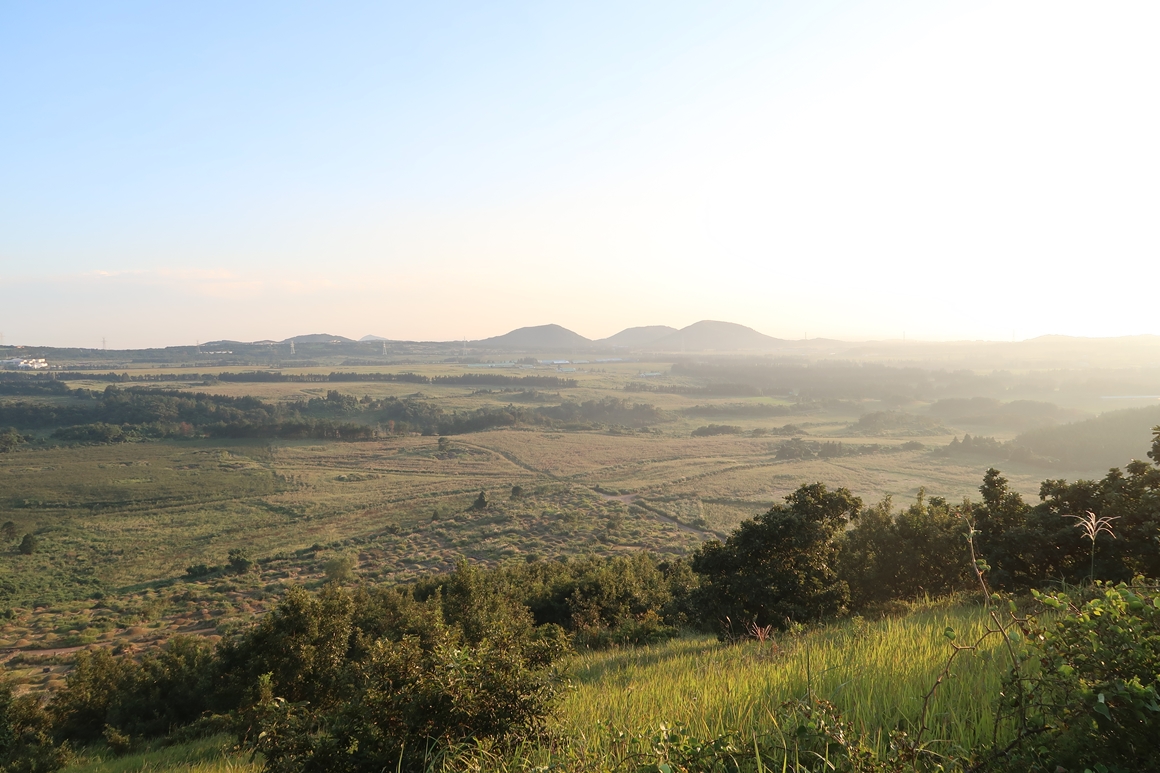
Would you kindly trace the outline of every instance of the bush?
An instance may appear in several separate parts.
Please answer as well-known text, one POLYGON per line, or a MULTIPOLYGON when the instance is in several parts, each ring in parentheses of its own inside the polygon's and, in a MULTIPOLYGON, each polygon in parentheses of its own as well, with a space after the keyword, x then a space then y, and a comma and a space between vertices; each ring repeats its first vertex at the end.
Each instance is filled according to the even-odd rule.
POLYGON ((79 425, 58 429, 52 433, 52 437, 59 440, 84 443, 105 444, 126 442, 137 439, 138 435, 132 428, 98 422, 90 424, 79 425))
POLYGON ((714 540, 705 543, 693 558, 692 567, 702 581, 696 597, 704 626, 721 631, 721 624, 786 627, 792 623, 806 623, 834 615, 846 606, 850 590, 834 569, 839 549, 838 539, 850 518, 860 512, 862 502, 843 487, 830 493, 822 483, 804 485, 762 516, 743 522, 724 544, 714 540))
POLYGON ((227 564, 231 572, 238 574, 245 574, 253 567, 254 563, 249 557, 246 551, 242 549, 231 549, 228 554, 227 560, 227 564))
POLYGON ((38 549, 38 540, 33 534, 29 533, 30 534, 25 534, 18 548, 20 553, 26 555, 31 555, 38 549))
POLYGON ((178 636, 170 640, 160 651, 147 655, 139 662, 127 657, 117 657, 104 648, 78 653, 74 669, 67 678, 65 689, 57 693, 48 707, 58 738, 85 743, 116 738, 118 744, 127 750, 134 739, 164 735, 177 727, 194 722, 209 708, 214 692, 215 666, 212 645, 199 638, 178 636))
POLYGON ((15 696, 10 685, 6 683, 0 683, 0 771, 7 773, 49 773, 63 767, 66 755, 52 743, 50 718, 43 708, 38 697, 31 695, 15 696))
POLYGON ((691 434, 694 437, 702 437, 729 434, 738 435, 743 433, 743 429, 739 426, 731 425, 725 425, 712 424, 699 427, 693 430, 691 434))
POLYGON ((4 430, 0 430, 0 453, 11 451, 21 444, 27 442, 28 438, 16 432, 15 429, 9 428, 4 430))
POLYGON ((513 603, 478 571, 462 564, 426 601, 417 601, 407 592, 394 589, 351 592, 330 584, 316 597, 294 588, 254 631, 222 649, 227 678, 241 688, 240 703, 249 705, 249 742, 265 755, 269 769, 280 771, 351 771, 416 768, 431 750, 471 738, 505 743, 537 735, 558 688, 552 663, 563 651, 562 631, 552 625, 534 629, 527 607, 513 603))
POLYGON ((328 582, 345 583, 352 581, 355 576, 355 562, 350 556, 335 556, 325 561, 323 569, 328 582))
POLYGON ((1103 586, 1103 594, 1078 606, 1064 594, 1036 595, 1058 617, 1045 624, 1031 621, 1025 636, 1037 667, 1031 675, 1012 673, 1003 692, 1010 697, 1007 710, 1027 718, 1028 743, 1005 763, 1008 769, 1077 770, 1155 770, 1160 763, 1160 597, 1154 588, 1121 584, 1114 587, 1103 586))
POLYGON ((920 490, 915 502, 905 511, 893 514, 891 498, 861 512, 845 536, 839 562, 839 574, 850 586, 852 607, 858 608, 899 599, 914 599, 926 595, 944 595, 967 587, 969 559, 965 537, 967 528, 942 499, 925 502, 924 490, 920 490))

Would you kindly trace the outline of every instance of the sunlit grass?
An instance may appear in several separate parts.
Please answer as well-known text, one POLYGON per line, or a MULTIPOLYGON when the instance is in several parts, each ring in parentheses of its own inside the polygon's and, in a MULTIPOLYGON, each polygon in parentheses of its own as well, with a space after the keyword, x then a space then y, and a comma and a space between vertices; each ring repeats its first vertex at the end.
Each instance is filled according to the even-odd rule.
MULTIPOLYGON (((581 655, 575 666, 575 687, 562 704, 555 729, 587 759, 613 758, 624 751, 622 738, 649 734, 661 725, 682 724, 689 735, 706 739, 735 733, 744 738, 776 735, 777 709, 787 701, 811 696, 833 702, 846 717, 884 748, 891 729, 916 730, 924 699, 953 651, 943 631, 954 627, 959 642, 973 641, 984 629, 984 612, 976 606, 927 609, 874 622, 855 620, 807 632, 797 637, 777 637, 773 643, 750 642, 734 646, 723 645, 709 637, 684 638, 656 646, 581 655)), ((960 653, 928 709, 926 738, 943 747, 975 748, 993 740, 996 703, 1004 666, 994 637, 978 653, 960 653)))
POLYGON ((251 759, 249 755, 234 750, 232 737, 222 735, 173 746, 152 748, 118 757, 110 753, 90 752, 80 755, 80 759, 61 773, 174 773, 179 771, 191 773, 256 773, 262 769, 261 761, 251 759))

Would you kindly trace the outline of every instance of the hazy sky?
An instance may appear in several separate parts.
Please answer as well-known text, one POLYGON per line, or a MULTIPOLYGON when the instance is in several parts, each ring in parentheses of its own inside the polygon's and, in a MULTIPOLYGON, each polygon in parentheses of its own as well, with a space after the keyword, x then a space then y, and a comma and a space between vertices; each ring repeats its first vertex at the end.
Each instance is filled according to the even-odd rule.
POLYGON ((871 2, 297 3, 0 2, 0 328, 7 343, 125 347, 284 337, 311 332, 417 339, 477 338, 553 321, 596 339, 628 326, 724 318, 782 337, 1007 339, 1054 333, 1100 336, 1160 332, 1160 2, 871 2))

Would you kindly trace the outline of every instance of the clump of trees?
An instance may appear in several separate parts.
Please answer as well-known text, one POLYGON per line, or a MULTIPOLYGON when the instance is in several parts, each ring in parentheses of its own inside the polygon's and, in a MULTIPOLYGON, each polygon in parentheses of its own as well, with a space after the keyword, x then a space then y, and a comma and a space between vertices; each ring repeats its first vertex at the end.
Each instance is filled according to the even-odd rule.
POLYGON ((0 431, 0 453, 8 452, 13 450, 18 446, 27 442, 28 438, 20 434, 13 428, 7 428, 0 431))
POLYGON ((760 517, 744 522, 724 543, 709 541, 694 556, 691 567, 701 580, 695 603, 707 628, 717 623, 785 627, 835 615, 849 604, 849 584, 838 576, 836 560, 840 551, 838 536, 862 508, 862 501, 844 488, 831 492, 821 483, 803 486, 760 517))
POLYGON ((739 426, 733 425, 710 424, 696 428, 690 433, 694 437, 703 437, 721 435, 739 435, 743 433, 743 429, 739 426))
MULTIPOLYGON (((23 401, 0 403, 0 422, 24 429, 54 429, 52 437, 63 442, 101 444, 139 441, 146 438, 183 438, 187 437, 321 439, 352 441, 373 439, 383 433, 459 434, 513 426, 556 426, 583 430, 608 425, 642 428, 669 418, 655 406, 612 397, 581 402, 565 401, 557 405, 484 407, 469 411, 448 411, 432 402, 414 398, 361 399, 330 389, 326 396, 286 403, 269 403, 253 397, 237 397, 135 387, 108 386, 103 392, 73 389, 69 403, 23 401)), ((0 450, 7 451, 28 440, 13 428, 0 433, 0 450)))

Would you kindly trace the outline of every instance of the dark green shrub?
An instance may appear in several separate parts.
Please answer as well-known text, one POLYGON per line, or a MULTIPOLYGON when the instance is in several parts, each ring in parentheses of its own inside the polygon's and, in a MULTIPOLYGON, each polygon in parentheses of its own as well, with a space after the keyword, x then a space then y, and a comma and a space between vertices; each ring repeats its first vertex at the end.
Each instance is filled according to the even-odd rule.
POLYGON ((77 652, 74 670, 67 676, 65 689, 55 695, 48 708, 53 720, 53 728, 59 738, 84 743, 101 739, 113 708, 132 690, 139 666, 129 658, 114 656, 105 648, 77 652))
POLYGON ((64 766, 66 754, 53 744, 50 718, 43 708, 38 697, 31 695, 15 696, 10 685, 0 682, 0 771, 7 773, 49 773, 64 766))
POLYGON ((246 551, 239 548, 229 550, 227 564, 231 572, 238 574, 245 574, 253 567, 254 563, 249 557, 246 551))
POLYGON ((965 539, 966 525, 941 499, 928 504, 921 489, 915 502, 905 511, 893 513, 890 498, 861 512, 844 538, 839 561, 839 574, 850 587, 852 607, 856 609, 900 599, 914 599, 924 595, 937 596, 960 590, 968 585, 969 556, 965 539))
POLYGON ((0 430, 0 453, 7 452, 15 449, 17 446, 27 442, 28 438, 16 432, 16 429, 8 428, 4 430, 0 430))
POLYGON ((1160 594, 1153 588, 1120 584, 1082 604, 1074 604, 1065 594, 1036 595, 1057 617, 1043 624, 1032 620, 1025 634, 1035 667, 1010 676, 1005 690, 1008 712, 1027 717, 1027 738, 1021 749, 1003 763, 1010 770, 1077 770, 1105 768, 1110 771, 1160 770, 1160 594))
POLYGON ((533 627, 530 613, 480 571, 463 564, 424 601, 394 589, 352 592, 330 584, 317 597, 295 588, 252 632, 222 648, 226 677, 239 686, 240 704, 249 703, 249 741, 265 755, 270 771, 357 771, 416 767, 434 749, 467 739, 490 739, 506 743, 538 734, 558 686, 552 664, 567 646, 562 631, 554 626, 533 627))
POLYGON ((695 596, 704 626, 720 631, 726 622, 741 628, 750 624, 783 628, 792 623, 805 623, 832 616, 844 608, 849 598, 849 589, 834 570, 839 548, 838 538, 849 519, 861 510, 862 501, 843 488, 830 492, 822 483, 804 485, 762 516, 743 522, 725 542, 707 541, 693 557, 692 566, 702 582, 695 596))
POLYGON ((59 428, 51 434, 53 438, 64 441, 86 443, 103 444, 127 442, 138 438, 137 434, 132 428, 99 422, 95 423, 59 428))
POLYGON ((706 437, 727 434, 738 435, 743 433, 743 429, 739 426, 731 425, 710 424, 696 428, 690 433, 694 437, 706 437))
POLYGON ((128 657, 118 657, 103 649, 78 652, 74 669, 69 675, 64 689, 56 694, 49 706, 55 731, 59 738, 85 743, 117 736, 128 749, 132 739, 164 735, 177 727, 194 722, 210 707, 214 691, 215 665, 212 646, 201 638, 179 636, 172 639, 160 650, 136 661, 128 657))

